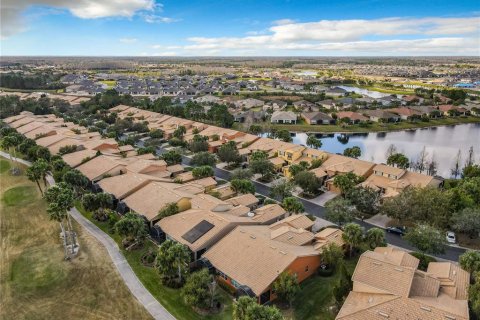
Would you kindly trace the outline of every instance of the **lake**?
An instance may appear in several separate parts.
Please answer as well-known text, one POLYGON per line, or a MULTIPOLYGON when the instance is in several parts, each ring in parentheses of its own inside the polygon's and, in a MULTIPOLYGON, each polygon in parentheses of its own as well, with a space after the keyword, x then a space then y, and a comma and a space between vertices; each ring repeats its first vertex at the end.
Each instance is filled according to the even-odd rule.
MULTIPOLYGON (((467 157, 470 147, 474 148, 476 162, 480 164, 480 124, 476 124, 464 124, 452 126, 433 127, 394 132, 378 133, 340 134, 316 134, 322 141, 323 145, 321 149, 333 153, 343 153, 344 149, 348 147, 359 146, 362 151, 361 159, 378 163, 382 163, 386 162, 388 148, 393 144, 398 152, 404 153, 410 160, 416 160, 425 146, 428 156, 430 162, 433 156, 438 165, 438 170, 437 174, 447 178, 451 177, 450 170, 454 164, 458 151, 461 151, 462 166, 467 157)), ((294 143, 299 144, 306 145, 307 134, 303 133, 292 133, 294 143)))
POLYGON ((364 95, 372 98, 377 99, 388 96, 392 95, 391 94, 379 92, 377 91, 373 91, 357 87, 350 86, 346 86, 340 85, 342 86, 338 86, 338 87, 348 91, 350 92, 354 92, 358 94, 364 95))

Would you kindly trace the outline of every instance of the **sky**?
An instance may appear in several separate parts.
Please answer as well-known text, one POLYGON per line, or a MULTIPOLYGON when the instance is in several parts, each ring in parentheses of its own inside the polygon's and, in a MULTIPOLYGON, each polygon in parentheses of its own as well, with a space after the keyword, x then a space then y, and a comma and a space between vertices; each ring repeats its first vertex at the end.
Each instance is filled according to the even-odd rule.
POLYGON ((480 0, 362 0, 358 1, 292 0, 265 1, 257 0, 206 0, 202 1, 192 0, 159 1, 151 0, 1 0, 0 55, 48 56, 451 56, 480 56, 480 0))

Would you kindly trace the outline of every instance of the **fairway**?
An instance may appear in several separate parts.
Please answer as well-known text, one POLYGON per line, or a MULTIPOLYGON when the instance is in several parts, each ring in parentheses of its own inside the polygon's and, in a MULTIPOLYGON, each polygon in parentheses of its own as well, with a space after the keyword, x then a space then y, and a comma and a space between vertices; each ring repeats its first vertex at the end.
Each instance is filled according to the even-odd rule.
POLYGON ((64 252, 59 240, 59 225, 49 219, 45 211, 46 205, 39 192, 37 187, 23 176, 11 176, 9 171, 10 163, 1 158, 0 167, 0 220, 1 224, 0 289, 0 319, 150 319, 152 318, 130 293, 115 269, 106 251, 93 237, 82 230, 78 224, 74 226, 78 233, 81 250, 79 256, 71 262, 63 261, 64 252))

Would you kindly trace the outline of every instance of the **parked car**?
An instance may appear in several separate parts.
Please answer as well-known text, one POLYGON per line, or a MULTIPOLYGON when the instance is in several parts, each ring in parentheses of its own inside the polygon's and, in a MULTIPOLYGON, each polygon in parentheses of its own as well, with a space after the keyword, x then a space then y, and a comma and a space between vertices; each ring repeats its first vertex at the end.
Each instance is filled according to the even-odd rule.
POLYGON ((401 236, 405 235, 406 231, 406 228, 401 226, 395 226, 386 228, 386 229, 387 232, 397 234, 401 236))
POLYGON ((448 243, 452 243, 452 244, 456 243, 456 237, 455 233, 451 231, 447 231, 446 234, 446 239, 448 243))

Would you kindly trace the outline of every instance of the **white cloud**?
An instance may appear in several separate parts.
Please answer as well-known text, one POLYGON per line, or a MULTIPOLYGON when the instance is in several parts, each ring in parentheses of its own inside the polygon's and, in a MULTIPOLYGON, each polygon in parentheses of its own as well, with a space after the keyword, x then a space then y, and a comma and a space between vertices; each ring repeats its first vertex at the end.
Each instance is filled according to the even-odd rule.
POLYGON ((27 9, 34 6, 41 6, 50 7, 68 10, 74 16, 84 19, 91 19, 111 17, 125 17, 130 18, 140 11, 152 12, 157 10, 161 10, 161 5, 156 4, 154 0, 20 0, 3 0, 0 2, 1 20, 1 35, 2 39, 6 38, 12 35, 27 30, 27 22, 25 18, 22 14, 27 9))
POLYGON ((278 19, 280 20, 276 20, 271 23, 274 25, 286 25, 295 23, 297 21, 290 19, 278 19))
POLYGON ((119 41, 123 43, 134 43, 138 41, 138 39, 136 38, 120 38, 119 41))
POLYGON ((394 18, 370 20, 322 20, 317 22, 301 23, 295 23, 291 21, 282 21, 273 26, 268 30, 268 34, 250 34, 244 37, 221 37, 217 38, 199 37, 193 37, 186 39, 192 43, 183 47, 188 51, 196 51, 198 55, 211 50, 222 50, 227 54, 236 54, 248 52, 265 55, 288 51, 340 52, 358 54, 364 53, 413 54, 480 54, 479 49, 480 41, 477 36, 480 31, 479 17, 465 17, 463 18, 394 18), (416 39, 405 39, 405 37, 414 38, 416 39))
POLYGON ((176 19, 169 17, 160 16, 151 14, 145 14, 147 15, 143 15, 144 20, 149 23, 171 23, 180 21, 180 19, 176 19))

